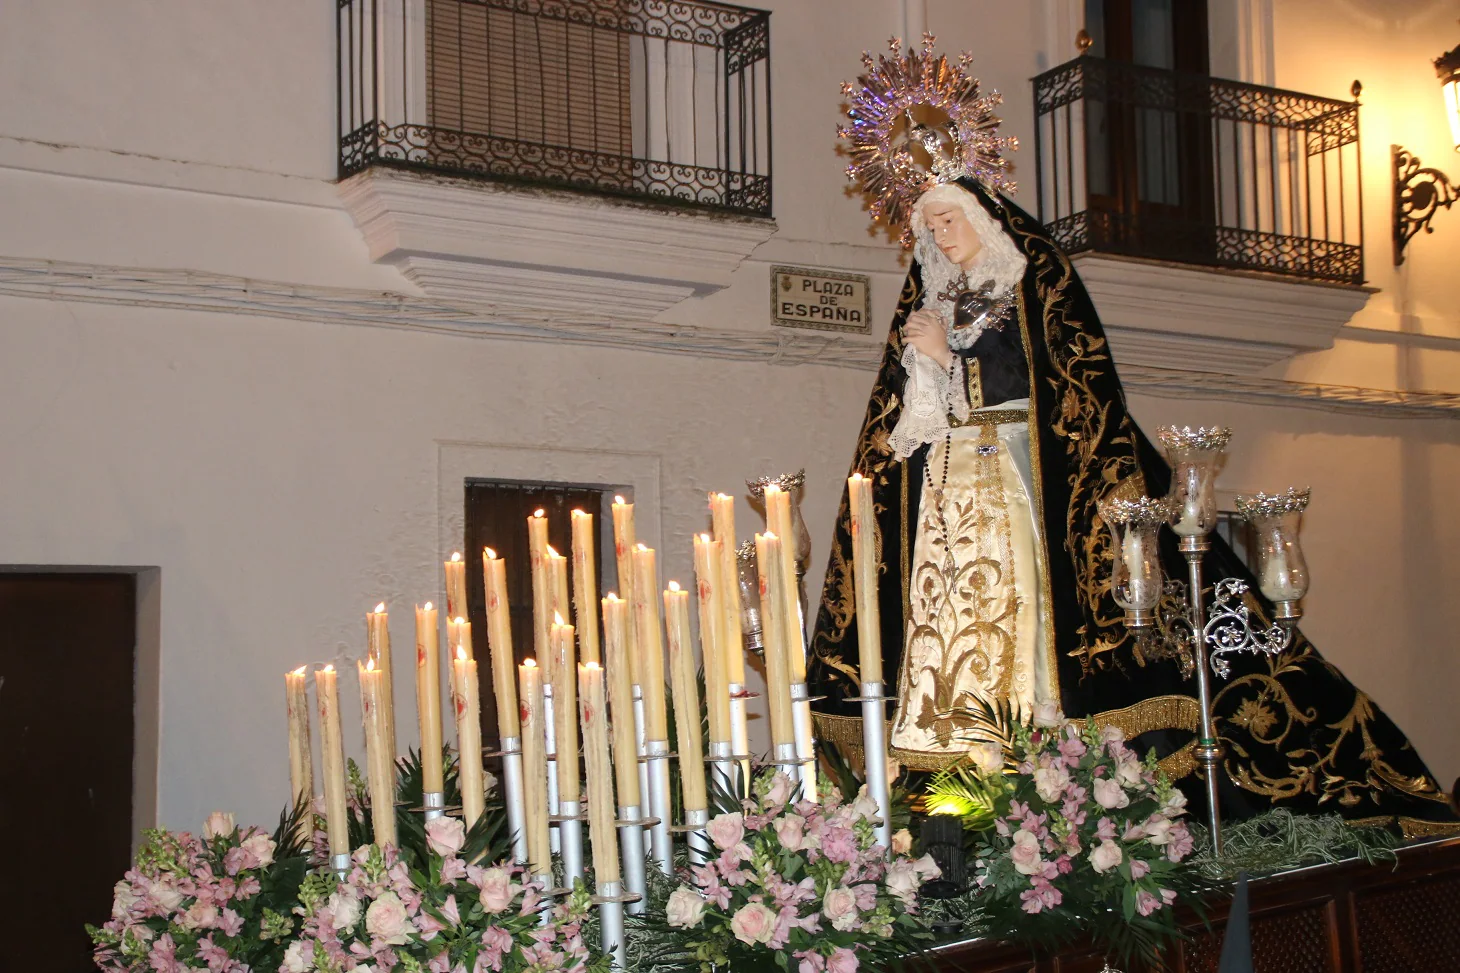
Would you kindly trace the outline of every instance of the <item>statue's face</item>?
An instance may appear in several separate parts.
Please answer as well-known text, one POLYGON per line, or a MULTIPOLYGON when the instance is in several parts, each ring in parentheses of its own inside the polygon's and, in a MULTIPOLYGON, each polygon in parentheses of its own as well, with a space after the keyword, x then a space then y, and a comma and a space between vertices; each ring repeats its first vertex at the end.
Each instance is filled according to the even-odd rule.
POLYGON ((967 217, 962 207, 955 202, 934 200, 924 204, 922 215, 927 226, 940 250, 954 263, 966 269, 984 247, 976 230, 967 217))

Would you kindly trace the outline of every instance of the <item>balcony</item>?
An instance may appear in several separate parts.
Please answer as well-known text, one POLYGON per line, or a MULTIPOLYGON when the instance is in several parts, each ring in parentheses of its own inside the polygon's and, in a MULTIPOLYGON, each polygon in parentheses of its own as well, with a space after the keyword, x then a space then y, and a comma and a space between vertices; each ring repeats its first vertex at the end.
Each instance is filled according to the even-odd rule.
POLYGON ((583 190, 767 217, 771 215, 769 12, 692 0, 339 0, 337 11, 339 50, 339 172, 341 180, 373 166, 583 190))
POLYGON ((643 320, 686 298, 720 290, 746 255, 772 234, 769 14, 765 11, 689 0, 337 0, 339 191, 377 262, 392 263, 430 296, 577 320, 588 307, 596 317, 643 320))
POLYGON ((1358 103, 1084 56, 1035 77, 1035 182, 1040 218, 1080 268, 1123 361, 1167 365, 1179 357, 1195 362, 1184 366, 1236 372, 1253 372, 1298 352, 1330 347, 1336 330, 1365 302, 1358 103))

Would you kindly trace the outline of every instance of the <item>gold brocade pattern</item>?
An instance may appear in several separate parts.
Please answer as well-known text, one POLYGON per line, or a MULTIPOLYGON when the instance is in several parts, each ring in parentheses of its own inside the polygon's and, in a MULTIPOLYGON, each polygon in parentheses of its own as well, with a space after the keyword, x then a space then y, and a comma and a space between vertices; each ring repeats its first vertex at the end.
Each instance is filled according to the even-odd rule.
POLYGON ((1018 485, 1007 443, 1001 441, 995 424, 960 429, 930 451, 914 551, 906 645, 898 677, 898 705, 891 741, 894 751, 915 754, 967 750, 958 732, 975 724, 970 710, 978 700, 1010 699, 1027 713, 1033 704, 1037 622, 1029 587, 1034 583, 1032 517, 1018 485))

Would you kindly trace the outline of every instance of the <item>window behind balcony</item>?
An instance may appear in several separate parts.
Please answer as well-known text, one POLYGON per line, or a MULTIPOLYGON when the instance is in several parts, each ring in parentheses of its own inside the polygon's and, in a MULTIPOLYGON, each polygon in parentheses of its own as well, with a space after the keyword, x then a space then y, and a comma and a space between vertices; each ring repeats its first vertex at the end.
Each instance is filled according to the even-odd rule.
POLYGON ((630 94, 631 56, 629 35, 607 27, 619 23, 621 0, 586 0, 577 6, 575 19, 557 19, 458 0, 427 0, 427 108, 431 126, 503 141, 582 153, 582 160, 611 181, 617 174, 627 188, 633 176, 623 161, 632 154, 630 94))

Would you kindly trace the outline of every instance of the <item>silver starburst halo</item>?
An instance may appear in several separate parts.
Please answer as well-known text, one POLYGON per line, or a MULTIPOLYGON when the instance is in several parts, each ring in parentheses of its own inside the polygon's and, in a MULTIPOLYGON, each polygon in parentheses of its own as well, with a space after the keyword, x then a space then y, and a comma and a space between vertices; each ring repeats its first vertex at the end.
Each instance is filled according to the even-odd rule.
POLYGON ((1233 431, 1228 427, 1217 426, 1209 427, 1178 427, 1173 425, 1161 428, 1158 432, 1158 439, 1166 450, 1183 450, 1220 451, 1226 449, 1233 431))
POLYGON ((763 501, 765 488, 770 485, 775 485, 788 494, 804 487, 805 479, 805 468, 792 473, 787 473, 770 476, 764 476, 746 481, 747 488, 754 499, 763 501))
POLYGON ((1008 178, 1010 163, 1002 154, 1018 147, 1017 138, 997 134, 1001 119, 993 113, 1003 99, 996 89, 982 94, 979 81, 966 73, 973 56, 965 51, 955 64, 934 52, 935 37, 924 33, 921 49, 904 49, 900 38, 889 41, 890 56, 863 53, 862 60, 867 72, 854 81, 842 84, 842 93, 850 99, 847 124, 838 127, 838 137, 847 140, 852 161, 845 171, 869 198, 873 219, 903 228, 902 243, 909 248, 913 243, 907 223, 916 200, 933 185, 973 177, 991 190, 1016 191, 1015 183, 1008 178), (914 117, 917 109, 934 109, 947 117, 945 122, 927 123, 914 117), (920 150, 928 162, 920 161, 915 149, 920 150))
POLYGON ((1122 524, 1141 527, 1156 526, 1170 522, 1175 514, 1175 503, 1168 497, 1153 498, 1144 496, 1136 498, 1123 498, 1107 497, 1097 505, 1102 519, 1111 524, 1122 524))
POLYGON ((1243 518, 1251 522, 1292 513, 1300 513, 1305 510, 1310 500, 1311 488, 1291 488, 1279 494, 1268 494, 1261 492, 1250 495, 1239 495, 1234 498, 1236 509, 1243 518))

